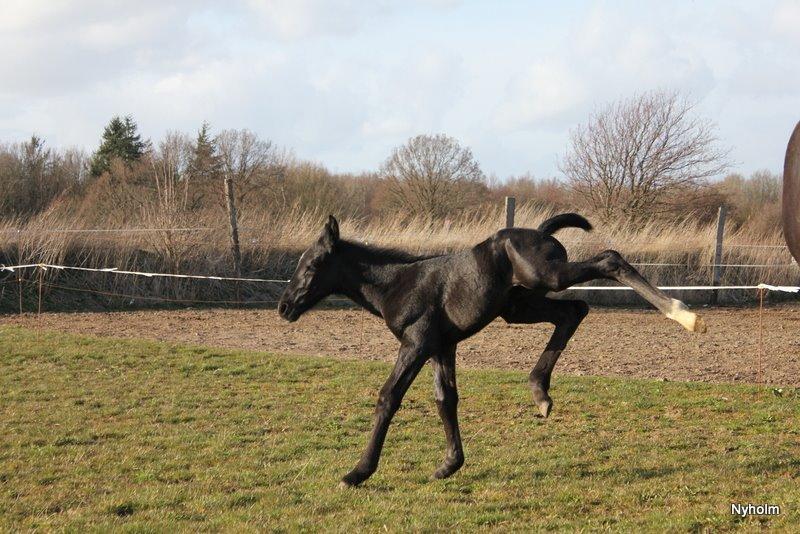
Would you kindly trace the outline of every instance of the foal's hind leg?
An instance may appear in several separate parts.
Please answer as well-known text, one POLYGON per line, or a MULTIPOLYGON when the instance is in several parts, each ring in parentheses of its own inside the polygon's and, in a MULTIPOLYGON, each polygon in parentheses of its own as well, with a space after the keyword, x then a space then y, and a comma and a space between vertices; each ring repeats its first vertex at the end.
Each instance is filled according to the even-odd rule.
POLYGON ((529 381, 534 401, 538 408, 542 417, 548 417, 554 403, 548 393, 553 369, 559 357, 578 327, 589 311, 589 307, 585 302, 578 300, 559 300, 543 298, 526 298, 522 292, 519 297, 512 299, 507 309, 500 315, 509 323, 534 323, 547 322, 552 323, 555 327, 554 331, 544 350, 529 376, 529 381))
POLYGON ((443 423, 447 442, 447 451, 444 461, 434 474, 434 478, 441 479, 449 477, 463 465, 464 457, 457 416, 458 392, 457 394, 455 364, 456 346, 452 345, 434 356, 432 361, 434 369, 434 391, 437 408, 443 423))
POLYGON ((664 314, 668 318, 676 321, 689 331, 706 332, 706 326, 701 317, 690 311, 684 303, 676 299, 671 298, 662 291, 652 285, 616 251, 607 250, 589 260, 581 262, 553 261, 538 262, 528 256, 509 242, 505 247, 512 264, 514 278, 526 288, 544 287, 554 291, 561 291, 573 285, 597 279, 608 279, 615 280, 630 287, 664 314))

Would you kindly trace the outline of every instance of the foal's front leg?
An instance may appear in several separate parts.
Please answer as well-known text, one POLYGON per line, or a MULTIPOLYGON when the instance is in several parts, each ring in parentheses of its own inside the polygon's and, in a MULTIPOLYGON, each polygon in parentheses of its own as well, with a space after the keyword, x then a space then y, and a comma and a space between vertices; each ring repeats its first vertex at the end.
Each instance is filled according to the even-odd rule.
POLYGON ((357 486, 372 475, 377 468, 381 452, 391 419, 399 408, 404 395, 424 364, 429 353, 423 349, 422 345, 409 340, 404 340, 401 345, 397 361, 389 377, 380 391, 375 411, 373 429, 367 445, 359 461, 353 470, 343 477, 340 485, 344 487, 357 486))
POLYGON ((456 345, 452 345, 433 357, 434 377, 434 393, 438 411, 443 423, 447 442, 447 451, 444 461, 434 474, 434 478, 443 479, 452 475, 463 465, 464 457, 457 415, 458 395, 457 391, 455 365, 456 345))

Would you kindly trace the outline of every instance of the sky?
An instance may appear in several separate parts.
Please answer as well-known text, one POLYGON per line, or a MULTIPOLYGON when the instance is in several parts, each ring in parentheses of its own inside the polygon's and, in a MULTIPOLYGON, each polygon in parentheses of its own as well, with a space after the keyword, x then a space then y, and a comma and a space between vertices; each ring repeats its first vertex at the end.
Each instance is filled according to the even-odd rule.
POLYGON ((132 115, 144 136, 157 141, 170 129, 194 134, 204 120, 215 130, 244 127, 290 150, 299 158, 317 161, 340 173, 376 170, 395 146, 420 133, 446 133, 471 148, 485 173, 502 178, 529 173, 539 178, 559 177, 558 162, 567 150, 569 131, 610 102, 653 90, 682 91, 697 103, 696 113, 716 123, 720 146, 729 148, 734 170, 745 173, 760 169, 781 171, 787 139, 800 113, 800 0, 615 1, 293 0, 187 1, 3 0, 0 30, 0 142, 15 142, 38 133, 52 146, 96 149, 103 127, 113 115, 132 115))

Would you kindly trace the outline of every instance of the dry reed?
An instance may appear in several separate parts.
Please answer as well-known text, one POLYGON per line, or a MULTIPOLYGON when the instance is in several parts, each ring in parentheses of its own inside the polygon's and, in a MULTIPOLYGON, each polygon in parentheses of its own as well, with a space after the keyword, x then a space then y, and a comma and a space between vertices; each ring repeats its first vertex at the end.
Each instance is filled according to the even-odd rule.
MULTIPOLYGON (((213 213, 177 219, 145 213, 138 224, 125 227, 87 228, 80 219, 55 207, 27 221, 13 220, 0 223, 0 264, 45 263, 144 271, 210 275, 231 275, 233 271, 224 217, 213 213)), ((710 283, 715 237, 715 225, 697 225, 687 221, 657 222, 635 227, 621 223, 598 226, 592 234, 569 228, 558 235, 573 259, 583 259, 609 248, 616 249, 638 266, 645 276, 660 285, 704 285, 710 283)), ((467 248, 489 236, 503 225, 504 214, 500 205, 441 221, 396 216, 375 220, 344 219, 340 222, 343 236, 379 246, 390 246, 421 253, 446 252, 467 248)), ((326 213, 294 209, 279 214, 244 212, 239 222, 245 275, 269 278, 289 278, 299 252, 317 237, 326 213)), ((779 229, 767 238, 743 228, 726 231, 723 264, 752 266, 724 267, 722 273, 722 285, 749 285, 761 282, 796 285, 800 279, 800 270, 784 247, 779 229)), ((108 293, 192 300, 230 300, 236 296, 234 284, 224 282, 153 279, 98 273, 50 272, 46 276, 46 283, 108 293)), ((60 292, 47 286, 46 296, 50 308, 112 307, 143 304, 135 299, 60 292)), ((248 284, 240 288, 242 301, 273 300, 282 287, 275 284, 248 284)), ((535 227, 552 212, 524 204, 517 209, 517 226, 535 227)), ((5 272, 0 297, 0 310, 15 311, 19 305, 13 285, 16 276, 5 272)), ((28 310, 35 289, 33 281, 23 287, 28 310)), ((632 302, 629 295, 602 296, 606 302, 632 302)))

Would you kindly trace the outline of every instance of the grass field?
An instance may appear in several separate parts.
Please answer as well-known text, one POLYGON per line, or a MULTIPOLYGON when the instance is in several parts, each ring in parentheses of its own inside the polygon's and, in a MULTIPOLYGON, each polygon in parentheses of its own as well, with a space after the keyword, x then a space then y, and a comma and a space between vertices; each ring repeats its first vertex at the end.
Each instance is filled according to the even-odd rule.
POLYGON ((461 418, 467 461, 461 472, 445 482, 428 480, 443 455, 444 438, 432 399, 430 370, 426 370, 413 386, 390 431, 380 469, 361 489, 339 490, 336 483, 356 459, 366 438, 377 389, 388 371, 387 365, 75 336, 0 326, 0 530, 38 529, 221 530, 243 529, 373 531, 493 528, 502 529, 722 530, 765 525, 789 531, 800 529, 800 416, 800 394, 795 390, 777 391, 756 387, 557 376, 554 385, 555 411, 549 420, 535 419, 522 372, 468 371, 460 372, 461 418), (781 516, 743 519, 730 514, 730 502, 780 504, 781 516))

